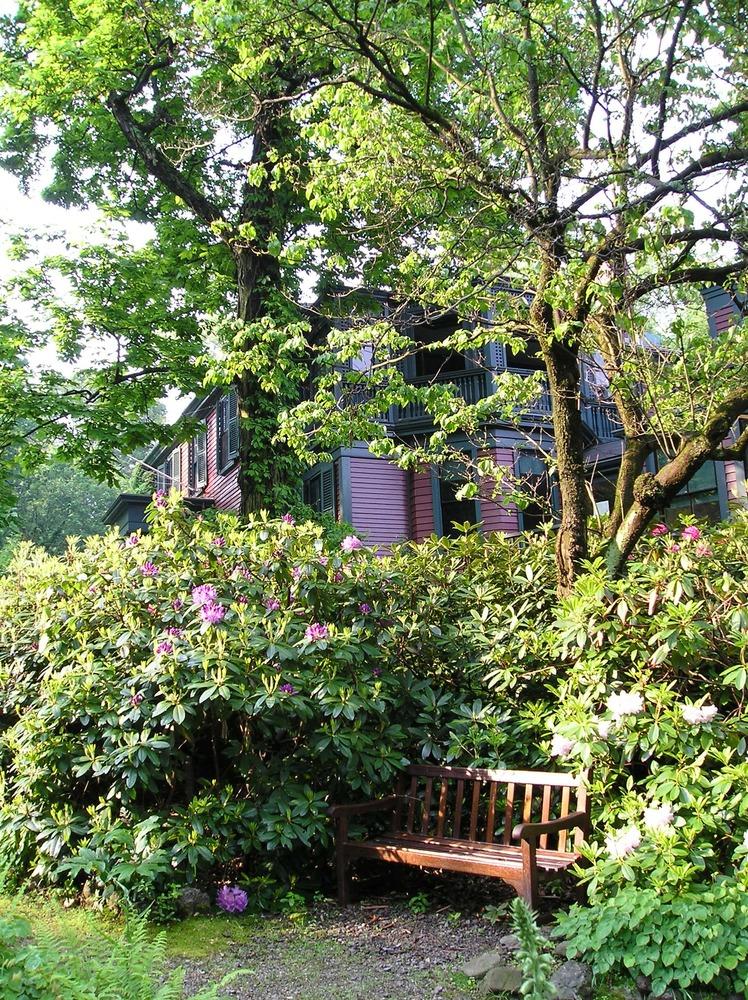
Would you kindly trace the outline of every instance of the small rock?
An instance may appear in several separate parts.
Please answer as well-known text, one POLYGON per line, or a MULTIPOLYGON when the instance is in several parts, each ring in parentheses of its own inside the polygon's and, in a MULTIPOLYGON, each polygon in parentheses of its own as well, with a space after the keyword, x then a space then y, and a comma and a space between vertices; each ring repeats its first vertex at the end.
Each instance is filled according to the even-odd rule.
POLYGON ((568 946, 568 942, 564 941, 559 941, 555 946, 554 950, 554 954, 559 957, 565 958, 567 953, 568 946))
POLYGON ((519 948, 520 944, 518 937, 514 934, 503 935, 499 940, 499 944, 504 948, 511 951, 515 951, 519 948))
POLYGON ((557 1000, 583 1000, 589 996, 591 991, 592 974, 590 966, 577 961, 570 960, 562 964, 552 975, 551 981, 556 988, 557 1000))
POLYGON ((482 978, 493 968, 503 962, 504 958, 503 954, 495 950, 491 950, 482 953, 470 960, 462 966, 460 970, 464 975, 477 980, 482 978))
POLYGON ((491 992, 519 993, 522 987, 523 977, 520 969, 512 966, 494 966, 489 972, 482 982, 480 987, 482 995, 486 995, 491 992))
POLYGON ((636 979, 636 986, 641 995, 647 996, 651 989, 651 980, 646 975, 639 975, 636 979))
POLYGON ((210 911, 210 897, 203 891, 191 886, 187 886, 182 889, 177 900, 177 907, 178 911, 183 918, 210 911))

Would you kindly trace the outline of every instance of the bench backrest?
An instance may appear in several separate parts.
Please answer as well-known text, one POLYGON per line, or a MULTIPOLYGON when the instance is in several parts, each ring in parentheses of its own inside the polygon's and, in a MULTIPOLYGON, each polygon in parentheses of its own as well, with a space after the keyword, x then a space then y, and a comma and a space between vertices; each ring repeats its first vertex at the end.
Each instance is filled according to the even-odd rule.
MULTIPOLYGON (((511 837, 516 824, 561 819, 573 812, 581 811, 589 815, 589 804, 586 787, 586 772, 578 776, 560 772, 525 771, 412 765, 401 774, 397 791, 403 798, 394 816, 394 831, 420 837, 511 845, 518 843, 511 837)), ((540 836, 538 843, 539 848, 572 852, 585 836, 580 830, 564 830, 554 834, 540 836)))

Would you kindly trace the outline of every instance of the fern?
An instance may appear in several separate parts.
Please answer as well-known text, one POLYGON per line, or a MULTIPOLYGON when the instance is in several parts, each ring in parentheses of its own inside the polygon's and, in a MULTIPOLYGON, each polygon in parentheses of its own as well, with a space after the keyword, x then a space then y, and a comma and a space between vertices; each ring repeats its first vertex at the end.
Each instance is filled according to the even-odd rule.
POLYGON ((523 899, 516 897, 511 906, 513 930, 519 941, 520 945, 517 956, 523 975, 521 994, 529 1000, 552 1000, 556 995, 556 991, 550 979, 552 964, 551 956, 545 951, 546 943, 537 926, 532 911, 523 899))

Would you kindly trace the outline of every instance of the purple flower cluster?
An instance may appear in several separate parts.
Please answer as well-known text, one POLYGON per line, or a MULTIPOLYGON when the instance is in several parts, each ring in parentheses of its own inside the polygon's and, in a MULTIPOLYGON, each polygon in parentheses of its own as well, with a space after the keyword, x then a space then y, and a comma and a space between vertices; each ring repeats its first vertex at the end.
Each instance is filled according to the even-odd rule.
POLYGON ((217 624, 221 622, 225 616, 227 610, 222 605, 214 603, 203 604, 200 610, 200 614, 203 621, 209 624, 217 624))
POLYGON ((371 607, 367 602, 363 602, 358 605, 358 609, 361 614, 369 614, 371 611, 371 607))
POLYGON ((237 604, 242 605, 247 605, 249 602, 249 598, 245 595, 242 594, 237 596, 236 600, 237 604))
POLYGON ((279 600, 275 597, 268 597, 263 603, 266 610, 271 611, 276 611, 280 609, 281 605, 279 600))
POLYGON ((311 642, 321 641, 327 639, 329 635, 329 629, 327 625, 314 622, 308 626, 305 632, 305 638, 311 642))
POLYGON ((215 603, 217 596, 217 590, 211 585, 206 584, 197 586, 192 589, 192 599, 194 604, 199 607, 205 605, 215 603))
POLYGON ((682 540, 695 541, 699 540, 701 536, 701 532, 699 528, 695 526, 686 526, 681 533, 682 540))
POLYGON ((177 612, 183 608, 184 602, 178 598, 172 601, 172 606, 173 610, 177 612))
POLYGON ((133 707, 139 707, 144 700, 145 696, 140 692, 138 692, 131 697, 130 702, 133 707))
POLYGON ((217 893, 216 900, 218 907, 228 913, 242 913, 246 908, 248 904, 248 896, 245 891, 236 886, 222 886, 217 893))
POLYGON ((650 534, 654 537, 662 536, 669 533, 669 529, 667 525, 663 523, 657 523, 652 529, 650 534))
POLYGON ((340 544, 341 549, 346 553, 351 553, 362 548, 363 548, 363 543, 357 536, 349 535, 342 540, 340 544))
POLYGON ((128 547, 134 547, 138 545, 140 541, 138 534, 133 533, 126 539, 125 544, 128 547))
POLYGON ((157 490, 153 495, 153 499, 154 505, 158 508, 165 508, 168 502, 166 496, 165 491, 161 490, 157 490))
POLYGON ((173 637, 180 638, 184 635, 183 629, 178 627, 172 626, 167 629, 167 634, 173 637))
POLYGON ((159 570, 157 566, 151 561, 146 561, 140 568, 141 572, 144 577, 154 577, 158 574, 159 570))
POLYGON ((226 544, 226 539, 222 536, 217 536, 212 539, 212 544, 217 547, 224 547, 226 544))
POLYGON ((297 693, 297 691, 293 685, 289 683, 285 683, 279 686, 279 690, 280 692, 292 695, 297 693))
POLYGON ((295 519, 290 513, 286 513, 281 517, 281 521, 292 526, 296 524, 295 519))
POLYGON ((157 644, 156 649, 156 654, 168 654, 172 653, 174 648, 172 643, 167 640, 163 640, 157 644))

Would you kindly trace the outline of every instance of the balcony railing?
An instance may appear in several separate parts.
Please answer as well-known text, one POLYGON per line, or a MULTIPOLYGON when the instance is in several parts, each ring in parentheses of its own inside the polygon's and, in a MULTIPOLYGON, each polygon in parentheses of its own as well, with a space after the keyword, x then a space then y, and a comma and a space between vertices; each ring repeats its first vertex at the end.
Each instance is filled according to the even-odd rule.
MULTIPOLYGON (((409 380, 409 384, 421 388, 431 385, 449 385, 467 404, 473 404, 492 395, 495 390, 493 372, 482 368, 475 368, 459 372, 451 372, 433 376, 421 376, 409 380)), ((620 437, 621 431, 616 410, 612 403, 582 400, 582 419, 589 431, 599 440, 620 437)), ((552 406, 547 380, 543 378, 539 392, 531 402, 517 407, 516 416, 528 419, 534 418, 543 422, 551 422, 552 406)), ((388 423, 398 425, 428 424, 430 418, 425 404, 419 400, 401 406, 392 406, 387 419, 388 423)), ((373 396, 374 390, 367 386, 346 386, 345 405, 362 404, 373 396)), ((509 372, 525 377, 536 375, 535 371, 511 368, 509 372)))

